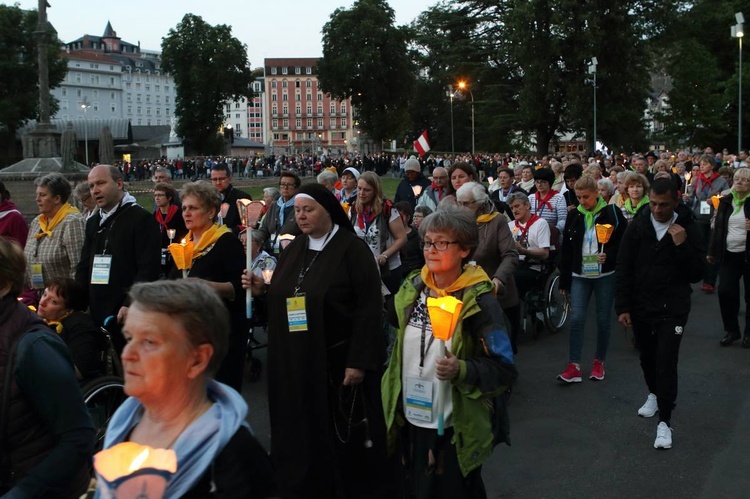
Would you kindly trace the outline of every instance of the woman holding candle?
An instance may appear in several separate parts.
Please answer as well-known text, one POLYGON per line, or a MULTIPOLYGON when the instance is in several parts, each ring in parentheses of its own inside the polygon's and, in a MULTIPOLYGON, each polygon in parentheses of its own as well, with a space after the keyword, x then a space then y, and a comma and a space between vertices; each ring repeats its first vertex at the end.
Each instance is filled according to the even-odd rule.
MULTIPOLYGON (((122 442, 130 442, 158 449, 172 449, 177 455, 177 471, 170 479, 164 497, 198 498, 215 497, 241 497, 256 498, 279 497, 267 456, 245 422, 248 406, 236 391, 212 379, 213 374, 223 365, 222 358, 232 347, 229 335, 230 321, 219 295, 205 280, 180 280, 136 284, 130 291, 131 305, 123 330, 127 343, 122 354, 126 394, 130 396, 118 409, 110 421, 103 448, 109 449, 122 442)), ((192 186, 189 195, 183 197, 183 203, 192 204, 186 197, 196 197, 192 186)))
POLYGON ((563 234, 561 248, 559 289, 564 297, 570 300, 572 311, 569 346, 569 360, 565 371, 557 376, 561 382, 574 383, 582 381, 580 365, 583 345, 583 337, 589 302, 593 293, 596 297, 597 337, 597 347, 590 376, 591 380, 603 380, 605 375, 604 367, 610 338, 610 321, 614 299, 614 272, 616 265, 618 245, 628 225, 621 211, 613 205, 608 205, 599 195, 596 182, 592 177, 582 176, 575 184, 575 191, 579 204, 576 209, 569 212, 563 234), (610 234, 600 234, 601 229, 610 234))
POLYGON ((404 450, 400 459, 410 480, 408 492, 420 497, 443 497, 485 497, 480 467, 492 452, 494 440, 491 404, 494 397, 504 392, 516 376, 506 319, 493 293, 493 283, 480 267, 466 264, 479 241, 475 218, 466 210, 444 208, 425 218, 420 227, 426 262, 425 267, 410 274, 394 299, 391 321, 397 329, 397 338, 382 384, 389 451, 404 450), (427 297, 455 296, 463 302, 452 338, 445 343, 446 351, 440 352, 433 336, 433 325, 427 309, 427 297), (439 435, 437 397, 443 398, 443 435, 439 435), (447 382, 448 386, 438 395, 439 382, 447 382))
MULTIPOLYGON (((305 184, 295 198, 295 218, 303 234, 296 237, 282 253, 269 286, 263 280, 246 273, 242 282, 249 287, 252 281, 254 295, 266 292, 269 313, 268 332, 268 388, 271 429, 271 453, 283 497, 361 497, 366 493, 374 497, 391 497, 385 493, 393 478, 384 472, 385 449, 380 391, 380 375, 385 356, 385 340, 381 326, 382 301, 377 267, 366 244, 355 235, 351 224, 334 195, 320 184, 305 184)), ((367 172, 360 175, 360 197, 367 172)))
POLYGON ((85 222, 79 210, 67 203, 72 191, 71 185, 65 177, 58 173, 51 173, 36 179, 36 200, 40 213, 31 223, 29 235, 25 247, 25 253, 27 260, 26 286, 37 290, 39 295, 53 277, 74 277, 76 266, 80 258, 84 240, 85 222))
POLYGON ((176 195, 176 192, 173 186, 167 183, 157 183, 154 188, 154 201, 156 205, 156 209, 154 215, 159 225, 161 236, 161 248, 166 249, 169 244, 175 241, 179 242, 184 238, 188 231, 183 220, 181 207, 174 204, 176 195), (171 238, 170 237, 169 229, 175 230, 171 238))
MULTIPOLYGON (((184 185, 181 191, 182 211, 186 227, 189 231, 185 238, 185 242, 191 242, 194 249, 192 259, 188 264, 187 277, 202 279, 218 293, 229 313, 231 326, 228 352, 216 374, 218 380, 241 392, 248 327, 245 314, 244 291, 241 284, 241 275, 246 266, 246 260, 242 244, 236 236, 225 226, 214 223, 222 202, 218 190, 207 181, 198 181, 184 185)), ((168 276, 172 279, 182 278, 182 270, 173 267, 168 276)))
POLYGON ((746 202, 750 193, 750 168, 739 168, 734 174, 733 186, 730 195, 721 196, 706 259, 710 264, 720 261, 718 298, 725 334, 720 341, 721 346, 728 346, 742 337, 742 348, 750 348, 750 260, 748 256, 749 247, 747 241, 750 230, 750 203, 746 202), (738 318, 740 307, 740 278, 744 283, 745 319, 744 338, 741 334, 738 318))

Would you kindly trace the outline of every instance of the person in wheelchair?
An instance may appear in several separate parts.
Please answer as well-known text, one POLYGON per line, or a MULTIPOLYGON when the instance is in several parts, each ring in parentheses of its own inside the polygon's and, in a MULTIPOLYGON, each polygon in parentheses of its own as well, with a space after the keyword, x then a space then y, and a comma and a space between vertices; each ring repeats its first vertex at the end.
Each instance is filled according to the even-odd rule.
POLYGON ((528 196, 520 191, 510 194, 507 201, 513 213, 514 220, 508 223, 515 242, 516 248, 519 254, 519 265, 514 274, 516 285, 520 299, 524 299, 528 292, 538 287, 543 268, 542 262, 546 261, 550 254, 550 226, 545 220, 532 212, 528 196))
POLYGON ((50 280, 41 297, 37 313, 44 320, 56 331, 68 347, 75 369, 76 377, 82 385, 105 374, 105 367, 104 354, 106 347, 105 337, 89 315, 85 313, 85 289, 74 279, 63 277, 55 277, 50 280))
MULTIPOLYGON (((264 242, 264 237, 259 231, 251 231, 252 245, 251 249, 252 253, 252 257, 251 270, 253 274, 262 279, 267 283, 269 283, 277 264, 277 260, 261 248, 264 242)), ((251 327, 260 326, 265 326, 267 323, 267 314, 265 297, 263 296, 253 298, 253 315, 251 327)), ((242 229, 239 236, 246 253, 247 251, 247 229, 242 229)))

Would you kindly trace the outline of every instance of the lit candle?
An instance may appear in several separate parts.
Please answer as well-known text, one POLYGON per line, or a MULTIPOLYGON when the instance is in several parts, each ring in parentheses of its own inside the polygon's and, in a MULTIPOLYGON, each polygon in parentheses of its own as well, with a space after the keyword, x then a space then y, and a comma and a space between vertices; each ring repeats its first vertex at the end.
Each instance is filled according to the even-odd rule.
MULTIPOLYGON (((432 328, 432 333, 435 338, 439 340, 438 345, 438 358, 441 359, 445 357, 445 342, 451 339, 454 333, 463 303, 454 297, 450 296, 435 298, 429 297, 427 300, 427 306, 432 328)), ((436 406, 438 421, 438 435, 444 435, 445 424, 444 420, 445 390, 448 385, 447 381, 439 380, 436 395, 436 406)))
POLYGON ((131 442, 124 442, 97 453, 94 457, 94 467, 97 477, 97 490, 102 498, 135 499, 144 497, 153 498, 160 498, 164 497, 169 481, 177 470, 177 458, 175 452, 170 449, 157 449, 131 442))

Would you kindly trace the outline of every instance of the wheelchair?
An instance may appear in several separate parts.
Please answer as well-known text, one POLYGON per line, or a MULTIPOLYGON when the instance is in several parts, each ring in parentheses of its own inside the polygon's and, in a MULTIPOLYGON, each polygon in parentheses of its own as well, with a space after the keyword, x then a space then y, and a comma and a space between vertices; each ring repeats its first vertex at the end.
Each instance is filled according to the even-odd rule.
POLYGON ((82 387, 82 391, 85 404, 94 424, 96 432, 96 452, 102 449, 107 427, 117 408, 128 398, 124 391, 123 369, 119 356, 114 348, 111 336, 108 330, 101 328, 104 339, 105 348, 103 354, 103 361, 105 372, 104 376, 91 380, 82 387))

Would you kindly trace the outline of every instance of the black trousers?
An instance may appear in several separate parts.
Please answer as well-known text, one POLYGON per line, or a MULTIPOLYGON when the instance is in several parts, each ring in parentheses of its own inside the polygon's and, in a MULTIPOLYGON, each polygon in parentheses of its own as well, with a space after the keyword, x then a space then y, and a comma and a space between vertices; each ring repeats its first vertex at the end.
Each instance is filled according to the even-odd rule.
POLYGON ((745 303, 745 322, 744 335, 750 334, 750 264, 746 261, 744 252, 734 253, 725 251, 721 262, 719 274, 719 286, 718 293, 721 315, 725 332, 740 335, 740 327, 738 317, 740 306, 740 279, 743 279, 745 291, 744 297, 745 303))
MULTIPOLYGON (((713 287, 716 283, 719 267, 719 263, 708 263, 704 258, 703 279, 703 283, 709 284, 713 287)), ((701 234, 704 242, 707 246, 710 240, 712 231, 710 223, 710 219, 703 220, 701 217, 696 220, 696 226, 701 234)))
POLYGON ((680 345, 687 317, 661 319, 654 321, 639 320, 633 316, 632 321, 636 346, 640 353, 640 361, 646 383, 650 392, 657 396, 660 421, 670 422, 672 412, 676 404, 678 385, 678 374, 677 369, 680 345))

